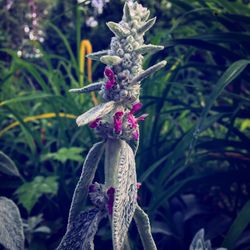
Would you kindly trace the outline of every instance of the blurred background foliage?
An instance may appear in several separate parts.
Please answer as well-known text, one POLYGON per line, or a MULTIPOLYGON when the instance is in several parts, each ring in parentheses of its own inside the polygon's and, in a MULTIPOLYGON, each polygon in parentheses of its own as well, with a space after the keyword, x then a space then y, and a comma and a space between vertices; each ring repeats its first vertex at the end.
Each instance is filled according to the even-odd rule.
MULTIPOLYGON (((212 239, 212 246, 223 246, 229 249, 250 250, 250 157, 249 153, 250 121, 250 65, 250 3, 246 0, 145 0, 140 2, 150 8, 152 14, 158 17, 157 25, 147 34, 147 42, 165 45, 164 51, 145 58, 145 67, 165 58, 169 62, 165 69, 143 82, 141 99, 144 105, 143 111, 150 115, 141 126, 141 139, 137 162, 138 179, 142 184, 139 202, 149 214, 152 225, 153 234, 159 249, 187 249, 195 233, 201 228, 205 229, 207 238, 212 239)), ((101 1, 33 0, 25 1, 1 0, 0 11, 0 71, 1 88, 0 95, 0 195, 9 197, 18 204, 24 223, 27 249, 55 249, 65 230, 72 194, 80 173, 83 161, 91 145, 98 140, 88 127, 77 128, 74 118, 93 105, 93 96, 78 96, 68 93, 68 89, 79 87, 81 75, 79 67, 81 55, 80 44, 82 39, 89 39, 95 51, 107 48, 112 35, 105 24, 109 20, 120 21, 123 2, 119 0, 101 1)), ((111 243, 109 230, 104 223, 96 238, 96 249, 110 249, 111 243)), ((141 249, 139 239, 132 223, 130 236, 132 249, 141 249)), ((94 62, 92 68, 93 80, 101 79, 104 66, 94 62)), ((83 84, 88 84, 92 76, 83 71, 83 84)), ((100 165, 96 181, 103 181, 103 171, 100 165)))

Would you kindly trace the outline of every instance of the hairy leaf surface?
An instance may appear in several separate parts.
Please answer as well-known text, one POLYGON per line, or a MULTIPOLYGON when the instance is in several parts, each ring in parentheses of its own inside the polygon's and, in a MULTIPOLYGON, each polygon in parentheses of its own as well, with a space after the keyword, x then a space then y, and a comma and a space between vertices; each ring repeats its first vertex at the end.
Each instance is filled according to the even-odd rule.
POLYGON ((136 175, 135 166, 135 160, 133 151, 130 147, 126 142, 122 141, 122 147, 120 155, 118 170, 117 175, 117 181, 115 189, 115 196, 113 208, 112 228, 113 246, 115 250, 120 250, 123 246, 124 240, 127 234, 128 229, 134 214, 137 203, 136 199, 137 199, 136 175))
POLYGON ((104 142, 100 142, 93 145, 86 158, 83 166, 81 176, 77 184, 73 197, 70 210, 68 224, 68 230, 71 225, 73 221, 83 208, 86 199, 88 194, 88 188, 91 183, 92 183, 97 167, 102 155, 104 147, 104 142))
POLYGON ((24 238, 22 221, 20 215, 19 211, 17 207, 13 201, 4 197, 0 197, 0 245, 4 246, 5 249, 10 250, 23 250, 24 248, 24 238))
POLYGON ((93 243, 94 237, 98 229, 99 222, 103 218, 105 214, 103 212, 96 208, 92 208, 92 209, 82 212, 73 220, 71 225, 70 228, 68 228, 66 233, 57 249, 58 250, 90 250, 94 249, 94 247, 93 243))

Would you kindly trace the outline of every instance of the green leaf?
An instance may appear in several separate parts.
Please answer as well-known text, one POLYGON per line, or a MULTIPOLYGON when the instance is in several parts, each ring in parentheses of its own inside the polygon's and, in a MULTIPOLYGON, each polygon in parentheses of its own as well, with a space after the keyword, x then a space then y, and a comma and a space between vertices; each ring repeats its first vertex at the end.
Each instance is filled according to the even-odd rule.
POLYGON ((198 127, 201 127, 205 118, 218 97, 220 96, 225 87, 229 84, 241 74, 243 70, 247 67, 250 62, 249 60, 240 60, 235 62, 224 72, 224 73, 217 82, 215 87, 208 99, 207 104, 203 111, 201 115, 200 120, 198 124, 198 127))
POLYGON ((234 246, 236 242, 239 237, 250 223, 250 199, 243 207, 237 216, 230 228, 226 236, 222 245, 228 249, 229 250, 230 250, 234 249, 234 246))
POLYGON ((20 176, 20 174, 14 162, 5 154, 1 151, 0 152, 0 172, 8 175, 15 176, 20 176))
POLYGON ((2 250, 1 245, 5 248, 3 249, 12 250, 23 250, 24 248, 24 238, 23 227, 21 217, 18 208, 15 203, 11 200, 4 197, 0 197, 0 247, 2 250))
POLYGON ((57 177, 55 176, 45 177, 41 176, 37 176, 33 181, 24 183, 24 184, 19 187, 16 192, 19 202, 26 208, 28 212, 30 212, 39 199, 43 194, 56 195, 58 190, 58 186, 57 177))
POLYGON ((77 147, 72 147, 68 148, 62 148, 57 151, 58 152, 53 153, 49 153, 43 156, 42 159, 42 160, 46 160, 51 159, 59 161, 63 163, 64 163, 68 160, 77 161, 83 161, 83 156, 82 158, 81 154, 83 150, 84 149, 77 147))
POLYGON ((30 92, 29 94, 21 96, 17 96, 17 97, 2 101, 1 103, 0 101, 0 106, 8 105, 10 104, 22 102, 30 101, 49 98, 56 98, 56 96, 50 94, 33 92, 35 93, 30 92))

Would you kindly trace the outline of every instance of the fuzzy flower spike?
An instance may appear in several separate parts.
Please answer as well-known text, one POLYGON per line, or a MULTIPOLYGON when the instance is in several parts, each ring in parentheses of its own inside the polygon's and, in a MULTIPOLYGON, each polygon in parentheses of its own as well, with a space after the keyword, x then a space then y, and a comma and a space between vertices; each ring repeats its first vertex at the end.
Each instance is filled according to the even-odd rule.
POLYGON ((166 61, 162 61, 146 69, 142 68, 143 59, 145 54, 152 53, 162 50, 163 46, 144 44, 144 34, 154 25, 156 18, 149 19, 150 11, 134 1, 127 1, 124 6, 122 20, 118 23, 108 21, 107 25, 114 35, 111 39, 110 49, 92 53, 87 57, 105 63, 104 78, 99 82, 93 83, 79 89, 71 89, 70 92, 85 93, 98 90, 102 100, 100 104, 92 108, 77 118, 76 122, 78 126, 89 124, 90 128, 95 130, 103 140, 93 146, 86 157, 83 167, 81 176, 75 190, 69 214, 67 232, 57 250, 76 249, 93 249, 93 240, 98 228, 98 223, 107 216, 111 224, 112 232, 113 250, 130 249, 128 242, 128 231, 131 221, 135 220, 145 250, 157 250, 152 236, 148 216, 137 203, 138 197, 137 192, 138 188, 135 163, 135 157, 139 143, 139 121, 143 121, 147 115, 136 116, 142 106, 139 100, 141 81, 166 65, 166 61), (104 166, 104 184, 93 183, 96 170, 103 154, 105 155, 104 166), (85 209, 84 205, 88 196, 92 204, 93 208, 85 209))

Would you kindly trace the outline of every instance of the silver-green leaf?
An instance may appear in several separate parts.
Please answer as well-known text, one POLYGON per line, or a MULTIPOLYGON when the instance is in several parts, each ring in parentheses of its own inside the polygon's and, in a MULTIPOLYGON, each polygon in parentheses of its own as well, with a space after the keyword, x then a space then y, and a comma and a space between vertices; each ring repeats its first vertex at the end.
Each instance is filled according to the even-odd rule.
POLYGON ((150 75, 154 73, 159 70, 165 66, 167 62, 164 60, 154 65, 147 69, 137 76, 131 80, 130 84, 133 85, 141 81, 146 78, 150 75))
POLYGON ((94 144, 92 148, 90 150, 85 160, 82 170, 81 176, 78 182, 73 196, 70 210, 69 215, 68 224, 67 228, 69 229, 72 224, 73 221, 82 210, 86 201, 88 193, 88 188, 89 186, 92 182, 99 162, 102 156, 104 148, 104 144, 103 142, 99 142, 99 143, 94 144))
POLYGON ((122 141, 121 150, 117 174, 115 189, 115 194, 113 208, 112 226, 113 250, 119 250, 123 247, 124 241, 128 231, 129 226, 132 220, 137 203, 137 188, 136 184, 137 182, 136 178, 135 161, 134 153, 128 144, 124 141, 122 141))
POLYGON ((146 22, 139 28, 138 29, 138 34, 142 35, 146 32, 154 25, 156 21, 156 17, 153 17, 155 18, 150 19, 146 22))
POLYGON ((0 197, 0 245, 1 245, 7 250, 24 250, 24 239, 23 226, 20 214, 18 208, 15 203, 11 200, 4 197, 0 197))
POLYGON ((83 114, 79 116, 76 120, 76 122, 78 126, 82 126, 87 124, 95 120, 96 119, 101 117, 107 114, 114 108, 115 104, 115 102, 113 101, 108 102, 102 103, 92 108, 83 114))
POLYGON ((150 53, 154 53, 164 49, 164 46, 161 46, 149 44, 147 45, 143 45, 139 47, 136 49, 134 50, 138 53, 143 54, 150 53))
POLYGON ((72 89, 69 90, 69 92, 76 93, 87 93, 93 91, 99 91, 101 88, 103 84, 103 82, 95 82, 97 83, 92 83, 82 88, 72 89))
POLYGON ((94 60, 100 61, 100 58, 103 56, 108 54, 108 50, 101 50, 103 51, 94 52, 86 55, 86 57, 91 59, 94 60))
POLYGON ((134 219, 136 223, 140 236, 141 239, 143 244, 144 250, 157 250, 154 240, 151 233, 151 229, 149 219, 147 215, 138 204, 137 206, 134 215, 134 219))
POLYGON ((57 249, 58 250, 92 250, 94 249, 94 245, 93 243, 95 234, 97 233, 99 223, 101 220, 105 215, 105 213, 96 208, 93 208, 86 211, 80 213, 74 220, 71 227, 67 229, 67 231, 60 244, 57 249))
POLYGON ((131 12, 131 11, 127 2, 124 4, 123 12, 126 19, 126 22, 129 22, 133 20, 133 18, 131 12))
POLYGON ((121 63, 122 59, 118 56, 104 55, 106 56, 102 56, 100 59, 101 62, 107 65, 117 65, 121 63))
POLYGON ((112 32, 118 37, 122 38, 127 36, 129 33, 129 31, 124 29, 120 24, 113 22, 108 22, 107 25, 112 32))

